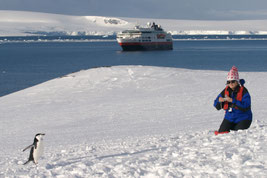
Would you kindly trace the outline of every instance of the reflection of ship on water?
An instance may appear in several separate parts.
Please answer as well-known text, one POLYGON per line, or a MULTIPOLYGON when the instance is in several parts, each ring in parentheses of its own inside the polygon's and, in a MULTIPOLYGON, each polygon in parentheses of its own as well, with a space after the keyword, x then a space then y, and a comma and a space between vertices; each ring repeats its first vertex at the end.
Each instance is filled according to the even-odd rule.
POLYGON ((142 27, 136 26, 134 29, 130 30, 126 30, 121 32, 117 34, 117 40, 123 50, 129 51, 138 50, 172 50, 173 48, 173 43, 171 34, 166 32, 162 29, 160 25, 156 25, 153 21, 153 23, 148 23, 147 27, 142 27))

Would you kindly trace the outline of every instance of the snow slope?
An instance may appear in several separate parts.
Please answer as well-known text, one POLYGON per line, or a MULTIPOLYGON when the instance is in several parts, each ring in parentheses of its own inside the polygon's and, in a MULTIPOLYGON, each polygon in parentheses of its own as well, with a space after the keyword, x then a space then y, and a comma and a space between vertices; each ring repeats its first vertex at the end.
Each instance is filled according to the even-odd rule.
POLYGON ((132 28, 136 25, 140 25, 145 26, 149 22, 153 21, 159 24, 167 31, 173 34, 187 34, 191 35, 202 34, 222 34, 226 35, 231 34, 267 34, 267 20, 252 20, 230 21, 209 21, 187 20, 156 19, 150 19, 114 17, 86 16, 74 16, 44 13, 20 11, 10 11, 0 10, 0 36, 15 36, 38 35, 112 35, 117 32, 127 29, 132 28))
POLYGON ((1 130, 0 140, 1 144, 0 159, 0 177, 266 177, 267 173, 266 118, 267 113, 266 108, 267 85, 263 81, 267 76, 267 72, 240 72, 240 77, 246 79, 246 86, 249 90, 252 97, 254 120, 250 130, 234 132, 223 135, 215 136, 211 131, 218 128, 222 120, 224 113, 213 108, 213 100, 224 87, 227 73, 222 71, 193 70, 144 66, 115 66, 86 70, 70 74, 0 98, 1 130), (32 143, 34 135, 40 132, 46 133, 45 140, 45 152, 37 167, 31 163, 26 166, 22 165, 27 159, 29 153, 25 153, 21 150, 32 143))

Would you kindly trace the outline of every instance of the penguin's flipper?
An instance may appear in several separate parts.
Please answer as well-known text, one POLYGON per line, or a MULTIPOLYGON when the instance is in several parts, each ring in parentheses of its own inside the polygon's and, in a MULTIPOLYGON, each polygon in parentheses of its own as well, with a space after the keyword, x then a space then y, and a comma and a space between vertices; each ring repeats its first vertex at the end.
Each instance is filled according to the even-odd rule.
POLYGON ((33 145, 30 145, 24 149, 23 148, 23 152, 28 149, 33 147, 35 145, 31 144, 33 145))

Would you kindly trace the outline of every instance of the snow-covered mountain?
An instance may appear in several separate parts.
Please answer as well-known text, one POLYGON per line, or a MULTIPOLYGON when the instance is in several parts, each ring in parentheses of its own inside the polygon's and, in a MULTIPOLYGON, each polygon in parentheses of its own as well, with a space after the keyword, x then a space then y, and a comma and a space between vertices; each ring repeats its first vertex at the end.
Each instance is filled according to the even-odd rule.
POLYGON ((0 10, 0 36, 14 36, 37 35, 49 35, 53 34, 64 35, 111 35, 128 28, 132 28, 136 25, 140 25, 145 26, 149 22, 153 21, 159 24, 167 31, 173 34, 189 34, 187 35, 203 34, 267 34, 267 20, 253 20, 231 21, 209 21, 187 20, 154 19, 129 18, 117 17, 84 16, 75 16, 52 14, 34 12, 16 11, 10 11, 0 10))
POLYGON ((115 66, 90 69, 70 74, 0 98, 0 128, 1 132, 0 137, 1 148, 0 153, 0 177, 258 177, 267 177, 267 148, 266 144, 267 136, 266 104, 267 88, 265 80, 267 72, 240 72, 240 77, 246 79, 246 86, 250 92, 252 99, 252 107, 254 119, 251 128, 245 131, 232 132, 224 135, 215 136, 211 131, 218 128, 223 118, 224 112, 216 110, 213 106, 213 101, 219 92, 224 88, 227 72, 223 71, 194 70, 141 66, 115 66), (45 153, 37 166, 31 163, 25 166, 21 164, 27 160, 29 152, 25 153, 21 150, 32 143, 34 135, 39 132, 46 133, 45 140, 45 153))

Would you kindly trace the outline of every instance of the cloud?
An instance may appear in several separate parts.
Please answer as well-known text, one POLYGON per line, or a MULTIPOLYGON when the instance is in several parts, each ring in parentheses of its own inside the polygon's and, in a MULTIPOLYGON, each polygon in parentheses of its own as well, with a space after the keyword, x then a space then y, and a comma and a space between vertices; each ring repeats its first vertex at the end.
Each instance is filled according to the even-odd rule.
POLYGON ((267 19, 267 10, 211 10, 207 12, 207 13, 215 19, 232 20, 241 20, 250 19, 248 20, 257 19, 267 19))
POLYGON ((245 16, 263 16, 267 17, 267 10, 255 10, 251 11, 253 10, 247 11, 243 11, 233 10, 229 12, 234 15, 245 16))

